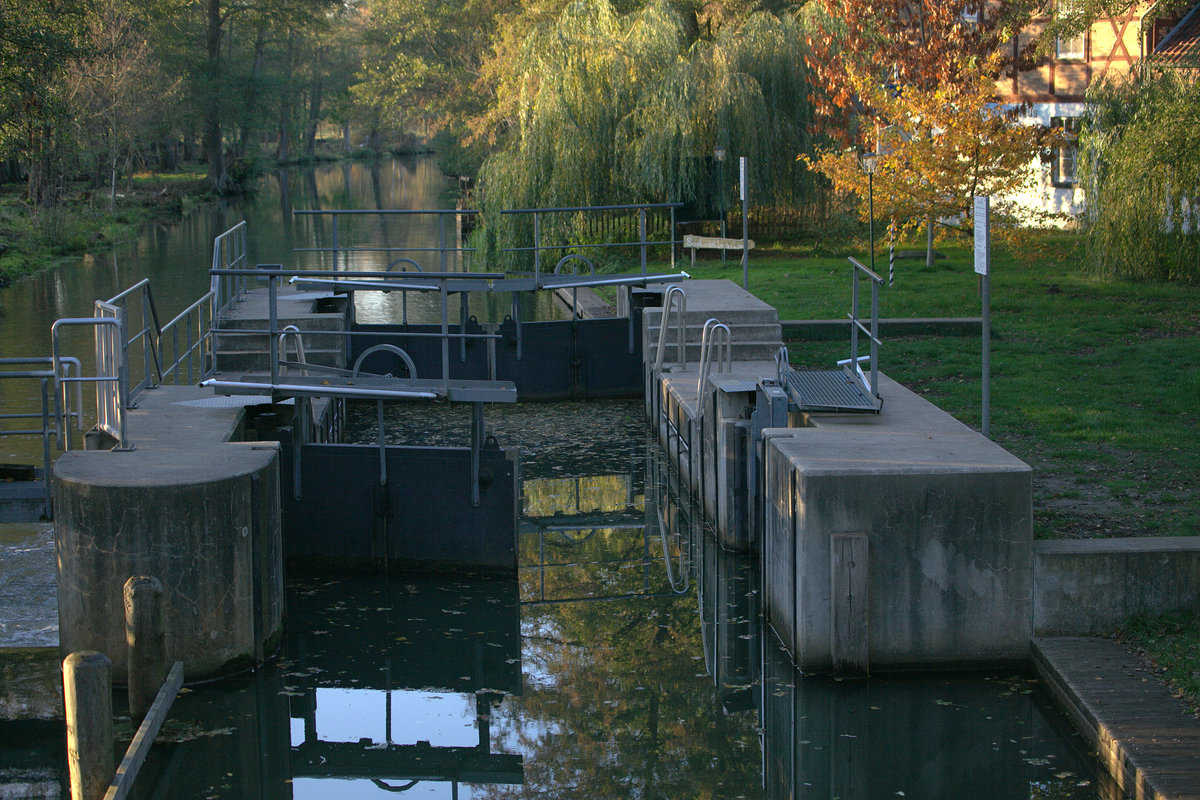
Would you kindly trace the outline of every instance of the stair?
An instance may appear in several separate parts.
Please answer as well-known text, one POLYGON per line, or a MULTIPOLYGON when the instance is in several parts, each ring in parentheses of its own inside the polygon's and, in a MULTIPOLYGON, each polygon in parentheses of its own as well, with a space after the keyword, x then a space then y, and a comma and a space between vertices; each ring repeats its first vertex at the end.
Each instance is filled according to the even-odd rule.
MULTIPOLYGON (((686 281, 682 285, 687 297, 687 310, 685 316, 685 355, 688 363, 694 365, 700 361, 703 327, 707 320, 716 319, 730 328, 732 360, 736 362, 773 360, 782 343, 782 331, 777 310, 756 298, 729 281, 686 281)), ((652 365, 657 353, 662 308, 650 307, 643 310, 643 334, 644 358, 652 365)), ((673 363, 676 357, 676 319, 674 311, 667 333, 665 363, 673 363)))
MULTIPOLYGON (((277 305, 276 331, 291 325, 300 329, 307 362, 316 365, 345 368, 347 316, 344 302, 335 302, 344 298, 323 293, 300 292, 280 289, 277 305)), ((272 335, 268 333, 270 325, 270 314, 263 293, 253 293, 250 300, 222 314, 213 330, 216 368, 219 373, 269 373, 272 335), (243 332, 225 332, 231 329, 243 332)), ((289 339, 286 347, 279 350, 281 360, 296 361, 295 344, 289 339)))

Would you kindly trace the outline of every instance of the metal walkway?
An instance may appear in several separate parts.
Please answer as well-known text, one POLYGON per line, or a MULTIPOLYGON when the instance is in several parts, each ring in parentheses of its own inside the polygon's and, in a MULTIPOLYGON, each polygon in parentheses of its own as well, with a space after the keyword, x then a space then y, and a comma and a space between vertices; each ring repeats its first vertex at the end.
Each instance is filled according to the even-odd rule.
POLYGON ((780 381, 787 392, 791 401, 802 411, 841 412, 879 412, 882 402, 870 393, 862 382, 846 370, 799 371, 789 367, 781 370, 780 381))

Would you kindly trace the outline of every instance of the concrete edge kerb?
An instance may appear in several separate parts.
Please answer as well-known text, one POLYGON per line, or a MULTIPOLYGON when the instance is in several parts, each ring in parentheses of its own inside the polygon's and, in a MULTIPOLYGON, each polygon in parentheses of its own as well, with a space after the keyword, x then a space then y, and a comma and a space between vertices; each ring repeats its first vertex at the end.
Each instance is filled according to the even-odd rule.
POLYGON ((1143 767, 1127 742, 1114 732, 1102 713, 1085 699, 1072 677, 1062 674, 1053 661, 1043 650, 1041 638, 1031 638, 1031 659, 1042 682, 1071 722, 1095 752, 1103 768, 1108 770, 1124 792, 1141 800, 1173 800, 1174 796, 1160 789, 1154 776, 1143 767))
POLYGON ((1200 537, 1180 536, 1178 537, 1127 537, 1088 539, 1036 540, 1033 544, 1035 554, 1075 554, 1160 553, 1192 552, 1200 553, 1200 537))

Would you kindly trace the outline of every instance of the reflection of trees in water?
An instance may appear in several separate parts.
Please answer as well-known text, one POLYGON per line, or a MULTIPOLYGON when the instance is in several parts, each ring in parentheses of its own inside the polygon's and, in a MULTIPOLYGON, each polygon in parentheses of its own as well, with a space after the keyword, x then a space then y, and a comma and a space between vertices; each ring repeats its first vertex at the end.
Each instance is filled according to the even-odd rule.
POLYGON ((512 698, 513 716, 504 722, 501 737, 517 743, 525 756, 525 785, 491 787, 488 797, 673 798, 756 796, 760 782, 756 721, 754 713, 725 714, 710 680, 704 673, 695 597, 632 600, 620 603, 586 602, 525 608, 523 658, 527 674, 543 676, 539 682, 527 684, 524 697, 512 698))
POLYGON ((567 478, 538 478, 524 481, 522 485, 523 506, 522 513, 528 517, 545 517, 562 514, 567 515, 591 512, 617 512, 644 505, 643 495, 633 496, 630 474, 615 475, 596 475, 567 478))

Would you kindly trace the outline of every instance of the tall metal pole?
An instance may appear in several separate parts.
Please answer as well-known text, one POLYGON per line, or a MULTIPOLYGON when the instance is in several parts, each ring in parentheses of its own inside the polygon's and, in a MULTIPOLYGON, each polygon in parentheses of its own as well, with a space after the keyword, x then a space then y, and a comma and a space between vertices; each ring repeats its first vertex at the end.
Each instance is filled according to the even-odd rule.
POLYGON ((874 217, 873 210, 873 170, 868 172, 869 190, 869 235, 870 263, 871 271, 876 273, 875 264, 874 231, 873 222, 874 217))
POLYGON ((748 290, 748 272, 749 268, 748 255, 749 248, 748 243, 748 179, 747 158, 743 155, 740 159, 740 184, 742 211, 742 229, 743 252, 742 256, 743 278, 743 288, 748 290))
POLYGON ((982 403, 981 411, 982 421, 981 429, 984 436, 990 438, 990 277, 990 273, 981 276, 982 288, 982 403))

